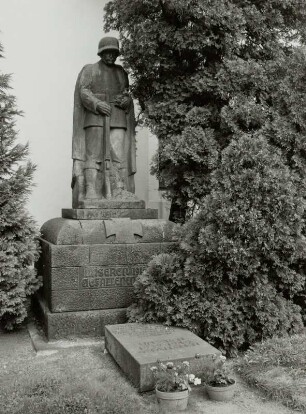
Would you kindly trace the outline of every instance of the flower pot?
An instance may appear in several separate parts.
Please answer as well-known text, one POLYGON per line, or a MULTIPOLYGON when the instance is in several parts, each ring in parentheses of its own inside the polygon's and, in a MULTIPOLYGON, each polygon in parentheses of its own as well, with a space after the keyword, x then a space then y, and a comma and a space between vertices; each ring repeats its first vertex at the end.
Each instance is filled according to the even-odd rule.
POLYGON ((163 392, 156 389, 156 396, 161 409, 163 411, 166 413, 168 412, 175 411, 173 412, 180 411, 184 411, 187 407, 188 402, 189 392, 188 390, 172 392, 163 392))
POLYGON ((234 394, 235 388, 236 383, 234 382, 235 383, 225 386, 218 386, 206 385, 206 390, 208 395, 211 400, 220 401, 227 401, 231 400, 234 394))

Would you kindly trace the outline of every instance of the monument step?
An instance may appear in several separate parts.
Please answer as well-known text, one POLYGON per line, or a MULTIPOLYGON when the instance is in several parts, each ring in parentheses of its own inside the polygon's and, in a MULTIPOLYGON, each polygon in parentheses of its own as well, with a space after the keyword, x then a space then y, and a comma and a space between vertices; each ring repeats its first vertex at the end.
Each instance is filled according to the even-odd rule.
POLYGON ((145 209, 145 201, 140 199, 134 200, 129 200, 122 198, 124 199, 114 199, 106 200, 108 199, 90 200, 86 200, 79 202, 79 208, 82 209, 138 209, 145 209))
POLYGON ((158 219, 158 209, 146 209, 141 207, 139 208, 126 206, 126 202, 124 202, 124 207, 120 207, 116 208, 111 206, 103 208, 87 208, 77 209, 73 208, 67 209, 62 209, 62 216, 63 218, 79 220, 99 220, 115 218, 147 219, 158 219))
POLYGON ((35 312, 43 324, 44 330, 48 341, 73 338, 78 338, 103 337, 105 333, 105 325, 109 324, 124 323, 126 320, 126 308, 122 308, 98 310, 80 311, 57 313, 51 313, 44 299, 40 295, 34 296, 33 303, 35 312))

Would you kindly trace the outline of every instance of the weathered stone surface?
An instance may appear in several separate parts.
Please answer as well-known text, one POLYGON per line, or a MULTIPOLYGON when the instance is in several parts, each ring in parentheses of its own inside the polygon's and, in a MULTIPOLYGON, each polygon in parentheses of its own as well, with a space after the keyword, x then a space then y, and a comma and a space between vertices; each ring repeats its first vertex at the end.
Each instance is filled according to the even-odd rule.
POLYGON ((62 217, 67 219, 84 220, 99 220, 115 218, 125 217, 133 219, 158 219, 158 209, 130 208, 120 208, 116 209, 106 208, 104 209, 62 209, 62 217))
POLYGON ((63 291, 68 290, 79 290, 79 281, 84 275, 84 267, 59 267, 57 268, 50 268, 50 288, 52 291, 55 290, 63 291))
POLYGON ((112 265, 116 264, 118 265, 122 265, 127 263, 127 259, 126 250, 127 246, 124 244, 112 245, 103 245, 89 245, 90 251, 90 265, 112 265))
POLYGON ((82 244, 87 245, 95 244, 132 243, 173 242, 176 238, 175 229, 176 225, 166 220, 160 219, 139 219, 135 220, 128 218, 117 218, 101 220, 73 220, 57 218, 48 221, 42 227, 43 240, 55 245, 78 245, 82 244))
POLYGON ((132 220, 129 218, 117 218, 109 220, 104 220, 104 222, 106 237, 108 238, 115 235, 115 241, 118 243, 135 243, 137 236, 143 238, 143 232, 142 223, 137 220, 132 220))
POLYGON ((135 115, 132 97, 129 93, 128 75, 120 65, 115 65, 116 57, 115 51, 119 52, 119 43, 117 39, 108 36, 100 40, 98 48, 99 62, 85 66, 78 76, 75 88, 74 100, 72 145, 73 173, 72 185, 73 195, 73 205, 83 208, 89 207, 96 207, 106 199, 119 200, 139 200, 134 194, 135 190, 134 176, 136 169, 135 115), (113 53, 108 53, 111 48, 113 53))
POLYGON ((150 367, 156 365, 157 360, 177 362, 186 360, 190 362, 191 372, 196 372, 197 360, 195 356, 203 358, 220 352, 197 336, 186 329, 167 327, 155 324, 142 324, 129 323, 125 324, 111 325, 105 327, 105 337, 106 347, 117 363, 134 384, 141 391, 146 391, 154 389, 154 380, 150 367))
POLYGON ((38 296, 35 299, 35 308, 38 315, 43 324, 47 338, 50 340, 66 339, 76 337, 97 337, 104 336, 104 331, 105 325, 109 324, 124 323, 126 320, 126 309, 113 309, 97 310, 73 312, 55 313, 51 313, 43 299, 38 296))
MULTIPOLYGON (((170 251, 176 245, 174 229, 175 225, 164 220, 154 219, 145 219, 115 218, 104 220, 75 220, 56 218, 45 223, 42 228, 42 233, 46 239, 40 238, 41 254, 37 266, 38 274, 43 276, 43 295, 52 315, 86 311, 94 311, 120 308, 125 308, 132 303, 134 293, 133 284, 137 276, 142 273, 153 256, 163 251, 170 251)), ((96 319, 90 319, 89 325, 95 323, 96 319)), ((53 319, 49 316, 48 323, 53 319)), ((82 333, 81 328, 76 331, 82 333)))
POLYGON ((83 245, 56 245, 50 244, 49 255, 50 253, 50 263, 51 267, 82 266, 89 264, 89 246, 83 245))
POLYGON ((80 222, 75 220, 69 220, 61 218, 54 218, 44 223, 40 230, 42 238, 54 244, 74 244, 82 244, 82 230, 80 222))
POLYGON ((128 263, 132 264, 139 263, 147 263, 151 260, 153 256, 160 253, 161 251, 161 244, 159 243, 144 243, 142 244, 138 243, 140 244, 136 244, 126 245, 127 264, 128 263))
POLYGON ((107 200, 103 199, 105 200, 85 200, 80 202, 79 204, 81 208, 94 209, 145 209, 145 201, 141 200, 134 201, 124 200, 107 200))
POLYGON ((103 220, 80 220, 79 222, 81 227, 82 235, 82 244, 102 244, 107 242, 107 238, 106 238, 104 222, 103 220))
POLYGON ((133 284, 137 276, 141 274, 146 268, 145 264, 140 264, 128 265, 122 265, 98 266, 46 268, 43 277, 44 286, 43 287, 44 295, 49 307, 52 312, 61 312, 79 310, 103 309, 129 306, 132 302, 133 298, 133 284))
POLYGON ((50 311, 55 312, 62 312, 84 310, 109 309, 127 307, 133 302, 133 284, 136 278, 132 277, 128 277, 128 286, 124 286, 124 288, 113 287, 97 288, 91 288, 83 289, 78 291, 74 290, 56 291, 52 292, 50 311))

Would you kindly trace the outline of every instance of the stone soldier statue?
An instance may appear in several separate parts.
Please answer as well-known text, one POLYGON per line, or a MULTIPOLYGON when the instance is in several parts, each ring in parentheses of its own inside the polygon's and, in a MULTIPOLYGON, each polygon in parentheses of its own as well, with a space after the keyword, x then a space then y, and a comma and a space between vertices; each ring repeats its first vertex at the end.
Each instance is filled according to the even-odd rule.
POLYGON ((113 37, 104 37, 99 41, 98 54, 101 59, 97 63, 86 65, 81 71, 77 79, 74 98, 73 137, 72 147, 73 169, 72 187, 73 191, 73 207, 77 208, 89 203, 104 199, 137 199, 135 196, 134 175, 136 171, 135 154, 135 119, 133 102, 128 90, 129 86, 127 74, 120 65, 114 64, 119 54, 119 41, 113 37))

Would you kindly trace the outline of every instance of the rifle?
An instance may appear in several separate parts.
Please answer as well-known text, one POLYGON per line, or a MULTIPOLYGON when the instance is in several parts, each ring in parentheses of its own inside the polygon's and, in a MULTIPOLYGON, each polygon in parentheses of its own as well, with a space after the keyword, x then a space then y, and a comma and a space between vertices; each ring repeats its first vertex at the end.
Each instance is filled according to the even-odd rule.
MULTIPOLYGON (((104 159, 105 163, 104 171, 105 179, 105 197, 108 199, 112 198, 111 197, 111 193, 110 172, 110 164, 111 160, 110 153, 110 117, 106 115, 105 114, 104 121, 104 135, 105 157, 104 159)), ((105 99, 106 102, 109 103, 109 96, 110 95, 106 94, 105 99)))

